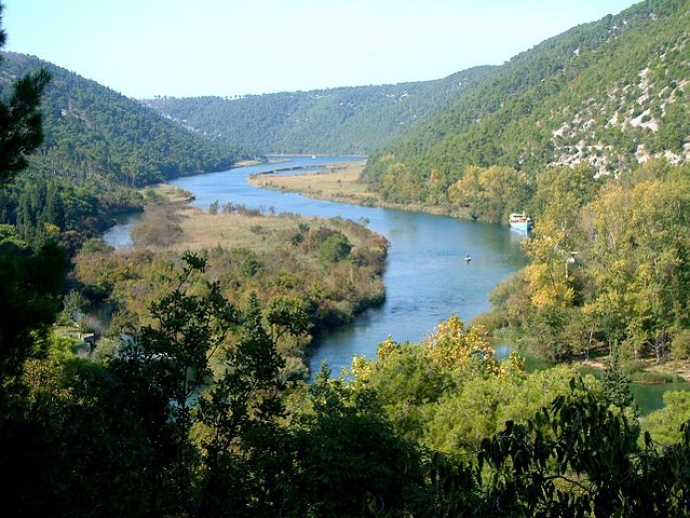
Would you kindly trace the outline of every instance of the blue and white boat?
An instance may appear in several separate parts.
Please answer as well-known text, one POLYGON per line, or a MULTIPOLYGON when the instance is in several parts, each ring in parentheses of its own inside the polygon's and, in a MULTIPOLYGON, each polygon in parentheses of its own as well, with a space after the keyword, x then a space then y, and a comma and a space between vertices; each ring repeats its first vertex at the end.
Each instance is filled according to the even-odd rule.
POLYGON ((527 234, 531 232, 533 224, 531 218, 523 212, 521 213, 514 213, 510 214, 509 220, 510 228, 517 231, 527 234))

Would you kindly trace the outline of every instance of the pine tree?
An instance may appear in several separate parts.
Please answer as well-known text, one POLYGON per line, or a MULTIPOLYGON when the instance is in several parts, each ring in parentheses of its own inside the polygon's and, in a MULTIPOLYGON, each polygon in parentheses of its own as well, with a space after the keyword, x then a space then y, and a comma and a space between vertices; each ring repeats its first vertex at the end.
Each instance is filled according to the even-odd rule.
MULTIPOLYGON (((28 155, 38 148, 43 141, 42 118, 40 107, 41 97, 45 88, 52 78, 46 70, 42 69, 32 73, 28 74, 15 82, 13 90, 7 96, 4 90, 0 87, 0 186, 8 183, 21 171, 28 165, 28 155)), ((0 49, 4 46, 6 39, 6 33, 0 28, 0 49)), ((0 3, 0 23, 4 6, 0 3)))
MULTIPOLYGON (((614 344, 611 349, 611 353, 606 363, 602 378, 604 389, 604 399, 608 404, 619 408, 622 410, 629 407, 634 407, 634 398, 630 390, 629 383, 630 381, 624 372, 620 362, 620 354, 618 345, 614 344)), ((638 410, 634 408, 635 412, 638 410)))
MULTIPOLYGON (((0 343, 0 380, 17 372, 22 366, 25 359, 41 341, 42 333, 54 320, 59 308, 57 302, 68 265, 63 251, 54 244, 49 244, 37 251, 13 242, 0 240, 0 343)), ((19 79, 15 84, 14 91, 7 96, 0 89, 0 189, 28 165, 27 156, 41 144, 43 137, 40 107, 41 94, 51 77, 42 70, 19 79)), ((0 50, 4 45, 6 37, 0 25, 0 50)), ((3 8, 0 3, 0 23, 3 8)))

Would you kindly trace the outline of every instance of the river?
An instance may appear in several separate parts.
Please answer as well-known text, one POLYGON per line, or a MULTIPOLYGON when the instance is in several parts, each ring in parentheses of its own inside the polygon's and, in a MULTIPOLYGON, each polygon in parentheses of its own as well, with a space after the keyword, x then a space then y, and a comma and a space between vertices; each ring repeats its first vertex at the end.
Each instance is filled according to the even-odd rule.
MULTIPOLYGON (((274 191, 255 187, 246 180, 249 175, 271 171, 277 167, 304 168, 315 171, 330 163, 361 160, 357 157, 281 157, 286 163, 253 165, 216 173, 180 178, 170 183, 195 194, 193 205, 206 210, 217 200, 221 205, 230 202, 268 211, 297 213, 306 216, 339 217, 365 223, 369 228, 385 236, 391 244, 384 280, 386 288, 386 301, 382 306, 368 310, 351 325, 321 337, 311 360, 311 371, 316 372, 325 361, 336 375, 342 368, 350 366, 353 355, 375 356, 377 345, 390 335, 394 340, 416 342, 428 336, 441 321, 454 314, 466 321, 490 309, 488 294, 502 280, 522 267, 526 261, 520 245, 522 236, 510 230, 507 226, 459 220, 454 218, 383 208, 358 206, 312 199, 297 194, 274 191), (471 261, 464 260, 469 254, 471 261)), ((126 228, 115 227, 104 237, 109 243, 121 246, 126 244, 126 228)))

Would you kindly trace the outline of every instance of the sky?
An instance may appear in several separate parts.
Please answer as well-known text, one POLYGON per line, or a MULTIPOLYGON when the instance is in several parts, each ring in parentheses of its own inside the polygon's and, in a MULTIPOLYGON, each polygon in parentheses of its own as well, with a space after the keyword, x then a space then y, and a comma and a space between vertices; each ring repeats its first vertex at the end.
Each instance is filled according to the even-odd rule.
POLYGON ((5 7, 1 24, 8 38, 4 50, 34 55, 133 98, 217 96, 230 97, 244 95, 433 80, 479 65, 501 65, 517 54, 576 25, 597 20, 608 14, 616 14, 639 1, 633 0, 0 0, 5 7))

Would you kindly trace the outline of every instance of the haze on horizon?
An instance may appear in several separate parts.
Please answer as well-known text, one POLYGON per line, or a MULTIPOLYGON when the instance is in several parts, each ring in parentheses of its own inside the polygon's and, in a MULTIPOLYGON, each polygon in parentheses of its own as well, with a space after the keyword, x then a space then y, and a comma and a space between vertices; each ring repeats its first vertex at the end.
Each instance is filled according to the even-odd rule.
POLYGON ((187 97, 210 95, 229 97, 241 95, 434 80, 477 65, 500 65, 517 54, 572 27, 622 11, 637 2, 633 0, 494 0, 458 2, 454 0, 292 0, 255 0, 247 3, 236 0, 199 0, 193 4, 179 0, 70 0, 62 3, 51 0, 0 0, 5 6, 2 25, 7 35, 6 50, 36 56, 134 98, 151 98, 156 96, 187 97))

